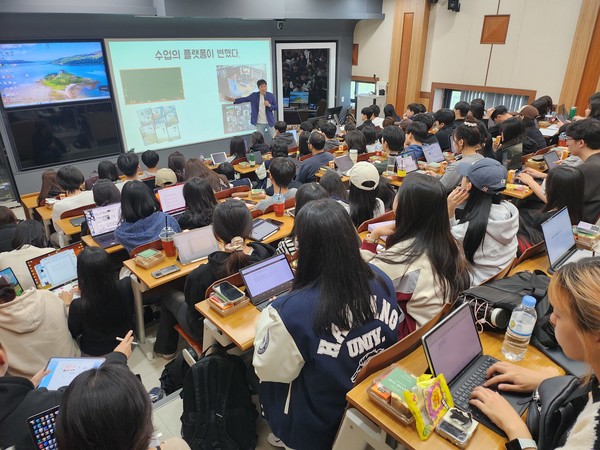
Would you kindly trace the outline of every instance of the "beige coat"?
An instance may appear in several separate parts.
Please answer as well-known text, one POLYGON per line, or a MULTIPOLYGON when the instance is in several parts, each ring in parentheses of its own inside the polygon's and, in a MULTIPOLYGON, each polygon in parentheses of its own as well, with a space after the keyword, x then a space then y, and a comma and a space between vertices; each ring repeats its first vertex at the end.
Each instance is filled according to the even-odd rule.
POLYGON ((35 284, 27 266, 26 261, 46 254, 55 250, 54 248, 40 248, 30 245, 24 245, 22 248, 15 250, 0 253, 0 270, 2 270, 10 267, 13 271, 22 288, 25 290, 35 287, 35 284))

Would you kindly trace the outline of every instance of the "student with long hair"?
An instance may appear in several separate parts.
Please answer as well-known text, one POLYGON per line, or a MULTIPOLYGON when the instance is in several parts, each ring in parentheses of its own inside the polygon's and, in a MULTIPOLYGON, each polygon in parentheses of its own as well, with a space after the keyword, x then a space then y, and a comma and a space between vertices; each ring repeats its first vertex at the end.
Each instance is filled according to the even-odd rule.
POLYGON ((172 170, 176 174, 178 183, 185 181, 185 171, 186 159, 184 155, 179 151, 175 151, 169 155, 168 160, 168 168, 172 170))
POLYGON ((203 333, 202 322, 202 317, 195 308, 195 304, 205 298, 205 292, 213 282, 237 272, 242 268, 274 255, 276 251, 270 245, 257 242, 246 243, 252 231, 252 217, 246 205, 242 202, 235 200, 228 200, 216 206, 213 215, 213 232, 220 245, 220 250, 215 252, 208 256, 208 262, 195 269, 188 275, 183 293, 176 291, 163 298, 161 317, 154 349, 155 353, 167 359, 171 358, 176 350, 179 335, 173 328, 177 323, 196 340, 201 342, 203 333))
POLYGON ((56 424, 56 436, 58 448, 68 450, 94 449, 99 450, 189 450, 189 446, 180 438, 171 438, 155 447, 151 443, 153 433, 152 414, 152 405, 143 383, 124 365, 110 364, 86 371, 76 377, 67 388, 63 395, 56 424))
MULTIPOLYGON (((600 425, 600 389, 596 375, 600 372, 600 302, 597 295, 600 290, 600 260, 596 258, 588 258, 563 266, 551 277, 548 294, 553 310, 550 320, 554 327, 556 339, 566 356, 574 360, 586 362, 592 370, 581 382, 591 390, 587 404, 574 420, 567 432, 558 438, 558 444, 560 449, 600 449, 600 436, 598 432, 600 425)), ((497 362, 487 369, 488 379, 483 387, 477 387, 472 391, 470 403, 479 409, 504 431, 510 441, 533 438, 524 421, 499 393, 486 388, 490 386, 497 386, 497 390, 528 393, 533 392, 542 381, 554 375, 544 371, 536 371, 517 365, 506 362, 497 362)), ((547 430, 551 433, 555 430, 547 430)))
POLYGON ((42 184, 37 200, 39 206, 44 206, 46 198, 56 198, 63 191, 56 180, 56 176, 57 172, 52 169, 47 169, 42 174, 42 184))
POLYGON ((399 305, 405 313, 406 319, 398 331, 400 339, 432 319, 442 308, 444 304, 454 302, 460 293, 470 286, 469 268, 461 248, 452 235, 446 205, 446 193, 444 188, 436 179, 415 173, 407 176, 399 189, 394 202, 393 211, 397 212, 394 224, 377 227, 363 240, 362 253, 366 260, 379 268, 393 280, 399 305), (381 236, 387 236, 385 250, 377 255, 377 245, 381 236))
POLYGON ((351 221, 341 205, 332 199, 310 201, 298 214, 295 221, 296 237, 299 245, 296 275, 290 292, 277 299, 262 312, 256 327, 253 366, 261 382, 259 398, 271 430, 289 448, 330 449, 346 405, 345 395, 352 388, 353 382, 363 362, 367 357, 393 345, 397 339, 397 327, 404 317, 398 308, 391 280, 379 269, 367 263, 361 258, 358 246, 359 241, 351 221), (344 273, 348 274, 340 283, 340 261, 344 261, 344 273))
MULTIPOLYGON (((109 180, 113 182, 119 181, 119 177, 116 165, 111 161, 106 160, 102 161, 98 164, 98 179, 105 179, 109 180)), ((136 169, 136 175, 137 173, 137 167, 136 169)))
POLYGON ((457 172, 463 176, 460 186, 453 190, 448 197, 448 214, 450 221, 452 234, 461 243, 467 260, 471 264, 472 286, 476 286, 497 274, 511 264, 517 253, 517 236, 519 220, 519 212, 513 204, 501 199, 500 193, 505 189, 507 173, 507 169, 497 161, 489 158, 484 158, 471 164, 463 163, 458 166, 457 172), (455 208, 466 201, 460 221, 455 218, 455 208))
POLYGON ((348 191, 342 182, 339 174, 332 170, 328 170, 321 178, 318 183, 329 193, 329 195, 333 198, 337 200, 341 200, 347 203, 348 201, 348 191))
POLYGON ((201 161, 197 158, 190 158, 185 164, 185 175, 187 180, 197 177, 205 179, 209 182, 214 192, 218 192, 230 187, 226 177, 211 170, 201 161))
POLYGON ((78 340, 82 353, 91 356, 100 356, 111 352, 118 343, 115 338, 125 336, 129 330, 133 328, 133 300, 130 280, 126 278, 119 280, 112 261, 105 249, 98 247, 87 247, 77 257, 77 272, 80 297, 73 300, 70 304, 68 323, 69 330, 73 338, 78 340))
POLYGON ((309 138, 311 133, 307 131, 301 131, 298 138, 298 143, 299 147, 298 148, 300 156, 302 156, 307 155, 311 153, 311 151, 308 145, 309 138))
POLYGON ((367 142, 365 136, 362 132, 358 130, 348 131, 345 135, 345 142, 347 146, 348 150, 355 149, 357 150, 359 154, 367 153, 367 142))
POLYGON ((269 146, 265 144, 264 135, 260 132, 256 131, 251 134, 250 141, 250 151, 254 152, 259 151, 263 154, 269 153, 269 146))
POLYGON ((384 113, 384 117, 390 117, 395 121, 393 122, 398 122, 401 120, 400 116, 396 113, 394 105, 390 104, 386 104, 383 109, 384 113))
POLYGON ((24 220, 16 225, 15 231, 12 237, 10 251, 0 252, 0 270, 10 267, 24 290, 35 287, 34 283, 27 266, 26 261, 48 253, 55 249, 50 247, 47 241, 43 225, 35 220, 24 220))
POLYGON ((187 210, 179 217, 178 222, 182 230, 200 228, 211 224, 214 209, 218 203, 213 190, 210 184, 206 179, 195 177, 188 180, 183 187, 183 196, 186 204, 187 210))
POLYGON ((381 215, 385 213, 385 205, 377 196, 377 188, 380 178, 378 171, 373 164, 365 161, 356 163, 349 171, 350 185, 348 200, 348 210, 353 223, 357 227, 365 221, 381 215))
POLYGON ((387 177, 380 176, 379 183, 376 190, 376 194, 377 198, 383 202, 384 206, 386 212, 392 210, 394 200, 396 196, 396 190, 387 177))
POLYGON ((503 121, 500 125, 500 129, 501 141, 498 147, 494 149, 495 159, 502 163, 508 169, 517 169, 521 167, 521 157, 524 152, 524 141, 526 136, 523 123, 520 119, 514 117, 503 121))
MULTIPOLYGON (((230 139, 229 148, 229 156, 235 156, 235 159, 242 158, 246 157, 246 145, 244 139, 240 136, 234 136, 230 139)), ((187 176, 187 171, 186 174, 187 176)))
POLYGON ((120 202, 121 193, 114 183, 107 179, 99 179, 92 188, 92 191, 94 202, 97 206, 104 206, 106 205, 120 202))
POLYGON ((116 240, 129 252, 140 245, 148 243, 159 239, 159 235, 161 231, 165 226, 169 226, 176 232, 181 231, 180 227, 176 220, 171 216, 161 211, 158 201, 148 186, 140 181, 135 180, 126 183, 123 188, 121 196, 121 211, 122 221, 115 231, 116 240))

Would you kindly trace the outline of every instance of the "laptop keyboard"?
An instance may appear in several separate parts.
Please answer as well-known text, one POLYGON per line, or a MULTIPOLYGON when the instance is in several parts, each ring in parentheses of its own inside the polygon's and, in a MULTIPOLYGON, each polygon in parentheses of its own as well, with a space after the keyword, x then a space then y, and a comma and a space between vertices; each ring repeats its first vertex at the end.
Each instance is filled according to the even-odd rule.
POLYGON ((272 300, 268 300, 264 302, 259 304, 260 305, 256 305, 256 308, 260 311, 262 311, 272 303, 272 300))
POLYGON ((104 235, 95 237, 94 239, 99 245, 104 247, 108 246, 112 246, 113 243, 116 244, 114 233, 104 235))
POLYGON ((488 357, 482 363, 461 386, 452 393, 453 399, 455 404, 462 409, 473 412, 479 412, 479 410, 468 403, 472 391, 475 387, 483 385, 486 380, 486 370, 498 360, 488 357))

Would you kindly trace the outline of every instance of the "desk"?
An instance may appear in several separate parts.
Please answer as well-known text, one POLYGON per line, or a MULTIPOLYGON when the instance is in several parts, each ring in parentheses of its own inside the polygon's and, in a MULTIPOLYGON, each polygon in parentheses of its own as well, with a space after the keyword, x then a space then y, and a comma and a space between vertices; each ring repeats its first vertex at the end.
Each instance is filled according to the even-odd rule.
POLYGON ((531 271, 540 270, 546 273, 550 265, 547 253, 544 252, 520 263, 509 271, 508 276, 511 276, 519 272, 524 271, 531 271))
POLYGON ((234 170, 242 175, 245 175, 253 173, 261 166, 255 164, 254 166, 246 165, 242 166, 242 165, 238 163, 233 166, 234 170))
POLYGON ((50 237, 50 224, 52 220, 52 209, 48 209, 45 205, 40 207, 36 207, 35 210, 40 216, 42 220, 44 227, 46 235, 46 237, 49 241, 50 237))
MULTIPOLYGON (((100 246, 96 242, 91 235, 84 235, 81 239, 87 247, 98 247, 100 246)), ((124 250, 124 247, 119 244, 112 246, 105 249, 107 253, 111 254, 116 253, 122 250, 124 250)))
POLYGON ((212 309, 209 305, 209 300, 204 300, 196 304, 196 309, 205 317, 203 339, 203 348, 207 348, 211 345, 218 342, 225 346, 232 342, 242 351, 252 348, 255 335, 255 329, 260 313, 254 305, 250 304, 228 316, 222 316, 212 309))
POLYGON ((54 227, 59 236, 59 244, 61 248, 69 244, 72 236, 81 233, 81 226, 75 226, 70 222, 72 219, 81 218, 84 216, 82 215, 61 219, 60 219, 54 223, 54 227))
POLYGON ((24 209, 25 214, 27 219, 33 219, 33 211, 38 207, 38 203, 37 198, 38 200, 39 191, 34 193, 27 194, 20 196, 21 203, 24 209))
POLYGON ((506 189, 500 193, 503 195, 521 200, 522 200, 529 197, 533 194, 533 190, 528 187, 527 190, 520 190, 506 189))
MULTIPOLYGON (((379 428, 383 430, 408 449, 456 449, 455 446, 435 433, 433 433, 427 441, 420 441, 414 425, 405 425, 381 407, 369 399, 366 391, 373 381, 382 371, 373 374, 351 390, 346 396, 349 405, 362 413, 379 428)), ((480 425, 467 449, 482 450, 503 449, 506 439, 495 433, 482 425, 480 425)), ((526 358, 520 364, 535 370, 550 367, 555 368, 557 374, 564 374, 564 371, 533 346, 529 346, 526 358)), ((484 333, 480 335, 484 352, 501 360, 503 359, 501 348, 503 340, 503 334, 497 333, 484 333)), ((398 362, 407 369, 416 374, 422 374, 428 366, 421 346, 405 358, 398 362)), ((343 424, 341 429, 335 443, 343 438, 343 424)))

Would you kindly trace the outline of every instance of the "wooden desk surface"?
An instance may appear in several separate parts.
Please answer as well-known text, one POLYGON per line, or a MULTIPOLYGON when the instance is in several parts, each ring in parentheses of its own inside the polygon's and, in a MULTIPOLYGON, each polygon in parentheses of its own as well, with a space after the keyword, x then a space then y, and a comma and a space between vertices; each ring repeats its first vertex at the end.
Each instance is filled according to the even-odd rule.
POLYGON ((259 216, 259 218, 266 219, 271 219, 283 222, 283 226, 279 230, 278 232, 261 242, 268 244, 272 243, 289 236, 291 233, 294 223, 294 218, 290 216, 285 215, 281 217, 277 217, 274 212, 259 216))
MULTIPOLYGON (((350 177, 346 175, 342 175, 341 178, 342 183, 347 186, 349 182, 350 177)), ((320 180, 320 179, 324 174, 325 176, 326 171, 322 171, 320 170, 315 173, 316 178, 320 180)))
POLYGON ((220 315, 210 307, 208 300, 204 300, 196 304, 196 308, 204 317, 208 319, 235 344, 239 348, 244 351, 252 347, 255 335, 255 329, 260 313, 254 305, 250 304, 226 317, 220 315))
POLYGON ((193 270, 201 265, 206 263, 208 259, 203 259, 194 263, 183 265, 178 261, 176 257, 167 258, 159 264, 149 269, 145 269, 136 265, 133 259, 126 260, 123 264, 142 282, 150 289, 160 286, 188 275, 193 270), (177 265, 181 270, 157 279, 150 274, 155 271, 171 265, 177 265))
POLYGON ((529 188, 526 189, 528 190, 520 190, 506 189, 500 193, 503 195, 511 197, 518 199, 524 199, 529 197, 533 194, 533 190, 529 188))
MULTIPOLYGON (((96 241, 95 241, 91 235, 86 235, 81 238, 85 245, 89 247, 99 247, 99 246, 96 241)), ((116 245, 111 247, 106 248, 105 250, 110 254, 118 252, 125 249, 124 248, 124 247, 119 244, 116 245)))
POLYGON ((70 236, 77 234, 81 232, 81 226, 74 226, 70 221, 73 219, 84 217, 82 215, 81 216, 77 216, 61 219, 54 223, 54 226, 59 228, 63 231, 65 235, 70 236))
MULTIPOLYGON (((359 410, 399 442, 410 449, 429 449, 433 450, 444 449, 457 449, 454 445, 434 432, 427 441, 421 441, 413 425, 405 425, 381 407, 369 399, 366 390, 371 385, 373 380, 381 371, 379 371, 366 379, 348 393, 346 397, 349 404, 359 410)), ((504 449, 505 439, 482 425, 480 425, 467 449, 480 450, 504 449)), ((534 347, 530 345, 525 358, 520 364, 535 370, 550 367, 555 367, 557 375, 565 372, 534 347)), ((423 349, 420 347, 399 362, 405 368, 415 374, 421 374, 426 370, 427 364, 423 349)), ((485 353, 502 360, 501 348, 503 340, 503 333, 484 333, 480 335, 485 353)))
POLYGON ((546 273, 550 265, 547 253, 544 252, 530 259, 524 261, 509 271, 508 276, 512 276, 516 273, 523 271, 531 271, 540 270, 546 273))
POLYGON ((34 193, 26 194, 20 196, 21 201, 24 206, 29 209, 34 209, 38 207, 38 203, 37 200, 39 193, 40 192, 36 192, 34 193))
POLYGON ((45 205, 40 207, 36 207, 35 209, 42 219, 43 220, 51 220, 52 218, 52 209, 48 209, 45 205))
POLYGON ((248 165, 243 166, 238 163, 233 166, 235 171, 243 175, 244 174, 248 174, 253 173, 261 166, 259 165, 250 166, 248 165))

